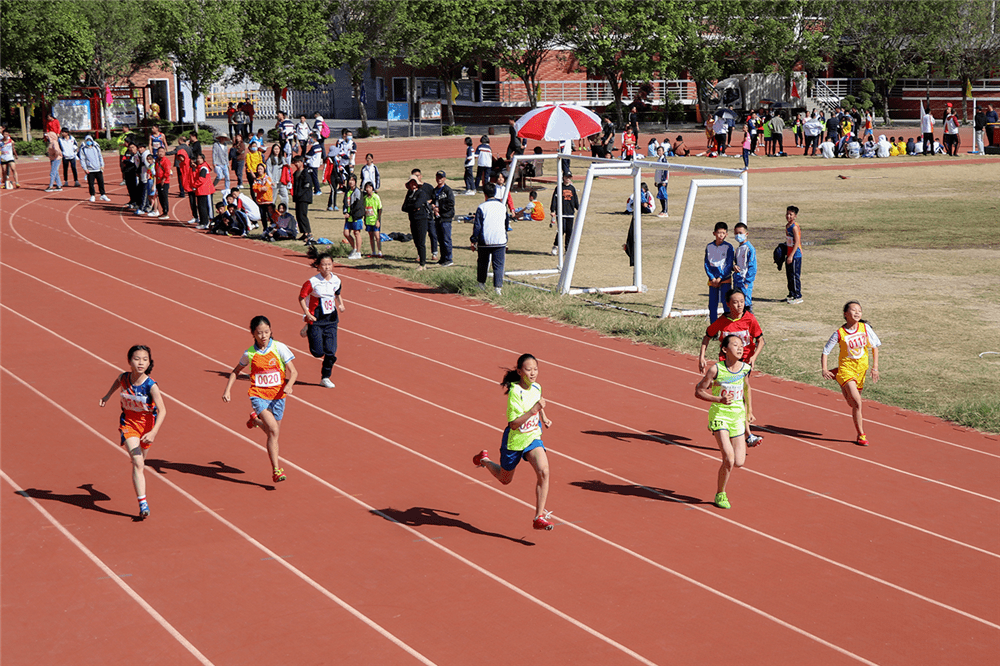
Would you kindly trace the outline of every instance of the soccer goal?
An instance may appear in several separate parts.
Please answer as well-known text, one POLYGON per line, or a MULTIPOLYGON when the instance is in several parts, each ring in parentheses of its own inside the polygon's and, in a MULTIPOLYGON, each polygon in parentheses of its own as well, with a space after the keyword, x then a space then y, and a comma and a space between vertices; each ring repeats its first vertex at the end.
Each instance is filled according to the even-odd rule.
MULTIPOLYGON (((563 163, 569 161, 587 165, 587 175, 580 198, 580 203, 566 253, 563 257, 562 198, 557 196, 558 243, 557 266, 552 269, 505 271, 505 277, 552 274, 559 274, 558 292, 564 294, 601 293, 634 293, 647 291, 642 279, 642 236, 641 179, 643 170, 664 170, 691 173, 709 177, 691 179, 661 318, 701 314, 708 311, 673 311, 673 302, 691 219, 698 190, 702 187, 739 187, 738 205, 740 221, 745 224, 747 219, 747 172, 743 170, 696 166, 669 162, 664 163, 644 160, 623 160, 564 154, 543 154, 528 156, 513 156, 509 173, 515 174, 518 163, 530 160, 556 161, 557 191, 562 185, 563 163), (633 280, 631 285, 583 287, 572 287, 573 275, 579 253, 580 242, 585 229, 587 212, 594 181, 600 176, 631 176, 633 203, 633 280)), ((510 177, 501 198, 505 200, 515 179, 510 177)))

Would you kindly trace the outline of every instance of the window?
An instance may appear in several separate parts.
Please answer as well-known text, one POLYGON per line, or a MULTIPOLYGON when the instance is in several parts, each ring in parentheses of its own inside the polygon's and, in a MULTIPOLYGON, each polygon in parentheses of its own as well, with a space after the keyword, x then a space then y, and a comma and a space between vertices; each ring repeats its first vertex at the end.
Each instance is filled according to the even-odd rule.
POLYGON ((376 101, 386 101, 385 79, 382 77, 376 77, 375 81, 376 95, 376 101))
POLYGON ((404 102, 408 101, 408 81, 406 77, 393 77, 392 81, 393 89, 393 101, 400 102, 404 102))

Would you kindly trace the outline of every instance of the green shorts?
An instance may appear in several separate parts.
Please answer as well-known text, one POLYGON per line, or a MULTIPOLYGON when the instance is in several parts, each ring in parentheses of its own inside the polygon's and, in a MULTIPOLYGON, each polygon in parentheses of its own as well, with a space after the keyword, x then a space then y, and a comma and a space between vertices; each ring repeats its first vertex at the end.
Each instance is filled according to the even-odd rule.
POLYGON ((726 413, 710 413, 709 418, 709 430, 713 432, 721 430, 727 430, 731 439, 745 434, 745 421, 746 417, 745 413, 736 414, 726 413))

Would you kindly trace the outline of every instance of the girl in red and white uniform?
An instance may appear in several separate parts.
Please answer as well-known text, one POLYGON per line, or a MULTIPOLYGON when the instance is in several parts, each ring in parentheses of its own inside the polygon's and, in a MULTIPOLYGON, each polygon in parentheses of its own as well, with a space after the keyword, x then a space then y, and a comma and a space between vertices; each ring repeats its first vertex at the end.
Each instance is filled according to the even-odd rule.
POLYGON ((292 361, 294 356, 287 346, 271 338, 270 321, 262 314, 251 319, 250 328, 255 343, 244 352, 240 360, 231 372, 222 398, 225 403, 231 401, 230 393, 238 375, 243 369, 249 367, 251 385, 248 392, 252 408, 247 428, 260 427, 267 436, 267 450, 273 470, 273 482, 285 481, 286 477, 279 463, 279 428, 285 405, 285 395, 290 395, 298 373, 292 361))
POLYGON ((166 415, 166 411, 161 394, 155 382, 149 376, 153 368, 153 361, 149 347, 144 345, 135 345, 130 348, 127 355, 130 369, 117 377, 106 394, 98 401, 101 407, 105 406, 115 392, 119 392, 122 411, 119 429, 122 445, 128 452, 132 461, 133 483, 139 505, 139 519, 146 519, 149 515, 149 508, 146 496, 144 474, 144 461, 148 450, 153 443, 166 415))
POLYGON ((864 387, 866 374, 869 367, 868 350, 872 350, 872 378, 876 383, 879 379, 879 360, 878 347, 882 344, 871 326, 862 318, 862 306, 856 301, 850 301, 844 305, 845 325, 839 328, 830 338, 824 348, 821 357, 821 367, 823 376, 828 379, 835 379, 840 385, 846 401, 851 408, 859 446, 868 446, 863 424, 861 393, 864 387), (838 367, 831 370, 827 369, 827 356, 839 345, 839 360, 838 367))
POLYGON ((330 379, 336 359, 338 326, 339 322, 338 311, 342 312, 346 309, 341 294, 341 281, 333 272, 333 261, 330 255, 319 255, 311 265, 320 272, 303 284, 299 296, 299 303, 307 323, 303 333, 309 342, 310 353, 317 358, 323 358, 321 373, 321 385, 327 388, 334 388, 335 384, 330 379))

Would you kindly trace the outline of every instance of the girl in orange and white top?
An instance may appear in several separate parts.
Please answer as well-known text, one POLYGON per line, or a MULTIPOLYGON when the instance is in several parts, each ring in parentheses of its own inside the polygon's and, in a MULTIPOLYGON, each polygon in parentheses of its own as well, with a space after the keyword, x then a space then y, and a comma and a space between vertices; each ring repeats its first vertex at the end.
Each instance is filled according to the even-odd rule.
POLYGON ((262 163, 257 166, 254 180, 251 187, 260 211, 260 217, 262 224, 264 229, 271 220, 274 207, 274 183, 269 174, 265 165, 262 163))
POLYGON ((103 408, 114 393, 119 392, 122 411, 119 428, 122 446, 128 451, 132 461, 133 483, 137 496, 140 520, 149 517, 149 508, 146 496, 144 476, 144 460, 166 415, 163 399, 155 381, 149 377, 154 367, 150 347, 143 345, 133 345, 126 354, 131 371, 120 374, 115 380, 108 391, 98 402, 103 408))
POLYGON ((225 403, 230 401, 230 392, 239 373, 248 366, 252 383, 248 392, 253 410, 247 423, 248 428, 261 427, 267 436, 267 450, 273 469, 273 482, 285 481, 286 477, 279 464, 278 449, 279 426, 285 406, 285 395, 290 395, 298 374, 293 362, 294 355, 284 344, 272 339, 270 322, 264 315, 258 315, 251 320, 250 329, 255 343, 246 350, 230 374, 222 399, 225 403))
POLYGON ((822 375, 828 379, 836 379, 848 404, 852 409, 853 418, 857 433, 857 445, 867 447, 868 441, 864 433, 861 396, 869 366, 868 349, 872 350, 872 377, 875 382, 879 381, 878 350, 881 342, 868 322, 862 319, 862 308, 859 302, 852 300, 845 304, 844 311, 845 325, 839 328, 830 338, 824 348, 821 357, 822 375), (839 366, 832 369, 827 369, 827 357, 839 344, 839 366))

